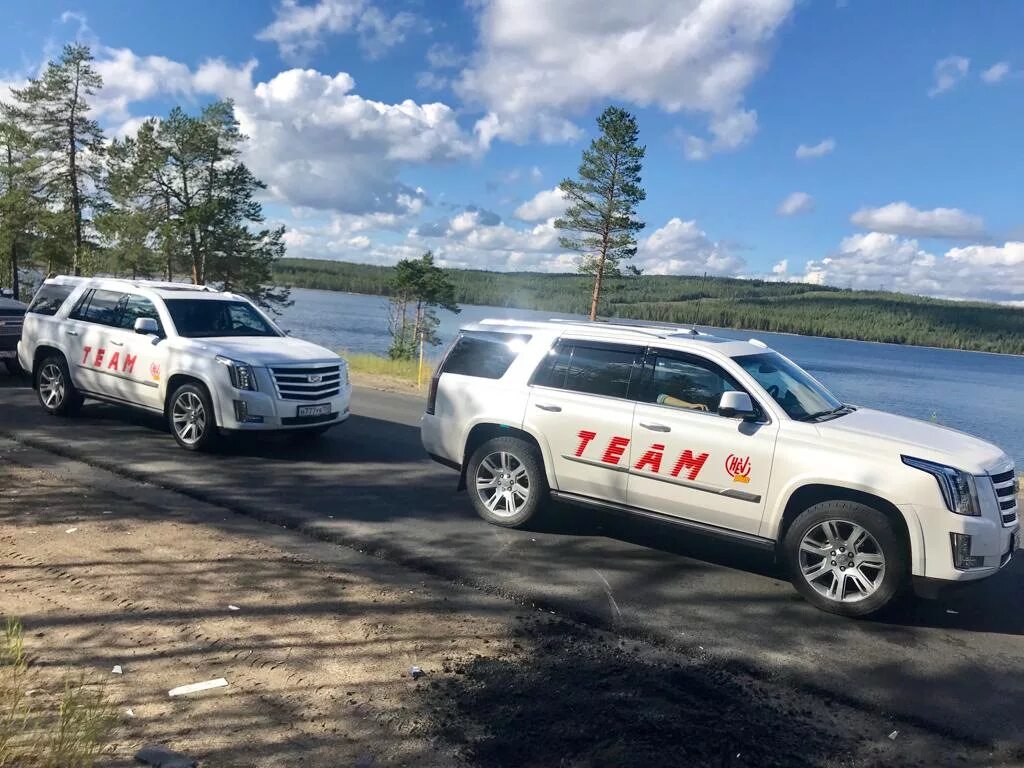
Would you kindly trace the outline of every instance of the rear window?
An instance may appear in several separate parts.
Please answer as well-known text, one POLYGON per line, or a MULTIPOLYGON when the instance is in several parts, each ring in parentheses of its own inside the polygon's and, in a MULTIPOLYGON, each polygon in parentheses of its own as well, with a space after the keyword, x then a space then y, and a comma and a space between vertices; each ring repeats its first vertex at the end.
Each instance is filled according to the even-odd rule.
POLYGON ((631 397, 631 385, 635 388, 638 382, 643 349, 581 343, 562 342, 555 347, 538 370, 532 383, 537 385, 609 397, 626 398, 631 397))
POLYGON ((50 316, 55 315, 63 303, 74 289, 74 285, 44 284, 36 294, 26 312, 50 316))
POLYGON ((496 332, 468 331, 461 334, 445 359, 440 372, 464 375, 490 379, 500 379, 505 373, 529 340, 531 336, 496 332))

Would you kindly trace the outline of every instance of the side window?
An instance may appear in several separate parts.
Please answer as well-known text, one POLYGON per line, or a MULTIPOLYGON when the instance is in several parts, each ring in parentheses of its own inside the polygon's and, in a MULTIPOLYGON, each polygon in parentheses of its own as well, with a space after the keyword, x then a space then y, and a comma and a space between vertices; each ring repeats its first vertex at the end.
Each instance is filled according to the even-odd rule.
POLYGON ((137 295, 126 294, 122 296, 119 321, 119 327, 130 330, 134 328, 135 321, 140 318, 151 318, 156 320, 162 331, 162 326, 156 307, 150 299, 137 295))
POLYGON ((100 289, 95 289, 81 300, 71 315, 72 318, 103 325, 113 326, 117 325, 121 300, 124 294, 120 292, 100 289))
POLYGON ((230 329, 233 331, 257 331, 261 333, 266 331, 265 325, 261 320, 257 314, 247 307, 239 304, 231 304, 228 309, 228 313, 230 321, 230 329))
POLYGON ((716 414, 723 392, 742 389, 735 380, 712 362, 685 355, 660 354, 653 358, 653 366, 649 363, 642 401, 683 409, 716 414))
POLYGON ((490 379, 499 379, 503 376, 524 346, 530 340, 531 336, 485 331, 468 331, 461 334, 446 357, 440 372, 458 374, 490 379))
POLYGON ((69 295, 73 292, 74 286, 70 285, 50 284, 44 284, 36 294, 26 312, 49 316, 55 315, 69 295))
POLYGON ((584 393, 619 398, 628 398, 631 393, 631 386, 636 384, 640 370, 639 363, 643 352, 638 348, 591 345, 584 342, 563 342, 558 344, 541 367, 533 380, 534 384, 584 393))

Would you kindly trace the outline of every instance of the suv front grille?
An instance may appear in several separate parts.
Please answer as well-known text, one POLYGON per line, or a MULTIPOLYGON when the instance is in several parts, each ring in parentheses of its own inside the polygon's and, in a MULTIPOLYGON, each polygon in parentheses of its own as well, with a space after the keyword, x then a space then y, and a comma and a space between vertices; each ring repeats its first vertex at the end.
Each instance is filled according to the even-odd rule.
POLYGON ((284 400, 305 401, 317 401, 337 396, 340 391, 342 370, 340 364, 307 365, 292 367, 283 366, 270 368, 279 397, 284 400))
POLYGON ((1016 523, 1018 515, 1018 482, 1016 477, 1015 468, 1011 470, 991 476, 1003 524, 1009 526, 1016 523))
POLYGON ((21 311, 16 314, 6 314, 0 311, 0 336, 21 336, 24 317, 21 311))

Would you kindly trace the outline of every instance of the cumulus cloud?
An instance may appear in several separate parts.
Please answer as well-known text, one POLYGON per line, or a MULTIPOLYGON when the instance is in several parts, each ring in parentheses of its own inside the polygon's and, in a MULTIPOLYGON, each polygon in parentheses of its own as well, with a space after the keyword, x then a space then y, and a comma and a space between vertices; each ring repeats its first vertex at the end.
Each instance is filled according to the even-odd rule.
POLYGON ((710 139, 682 132, 681 136, 685 155, 687 159, 696 161, 708 159, 713 153, 734 150, 746 144, 757 132, 757 111, 736 110, 730 113, 713 116, 709 123, 710 139))
POLYGON ((877 208, 862 208, 851 216, 851 223, 866 229, 904 236, 960 239, 980 236, 984 234, 984 223, 980 217, 956 208, 937 208, 930 210, 919 210, 905 202, 896 202, 877 208))
POLYGON ((1003 61, 997 63, 985 70, 981 74, 981 78, 985 83, 994 84, 1002 81, 1010 74, 1010 66, 1008 62, 1003 61))
POLYGON ((812 283, 871 290, 879 289, 960 299, 980 299, 998 301, 1020 301, 1024 296, 1024 242, 1008 242, 1001 246, 977 245, 951 249, 940 257, 922 249, 917 240, 879 232, 871 232, 845 238, 836 253, 820 260, 808 262, 802 279, 812 283))
POLYGON ((806 213, 813 211, 815 206, 814 199, 808 194, 804 192, 793 192, 784 199, 777 208, 778 215, 783 216, 793 216, 806 213))
POLYGON ((832 138, 827 138, 814 145, 800 144, 795 151, 795 157, 798 159, 813 159, 822 157, 833 152, 836 146, 836 141, 832 138))
POLYGON ((674 216, 663 226, 639 241, 637 254, 631 262, 642 268, 645 273, 657 275, 678 274, 695 274, 736 275, 745 265, 745 260, 734 254, 723 243, 712 241, 694 220, 686 221, 674 216))
POLYGON ((389 16, 366 0, 319 0, 311 4, 303 4, 295 0, 282 0, 275 11, 275 20, 256 34, 257 39, 276 43, 282 57, 289 61, 303 62, 322 46, 326 35, 355 34, 366 54, 373 59, 405 40, 406 33, 415 28, 419 21, 413 14, 404 11, 389 16))
POLYGON ((496 138, 521 142, 533 136, 552 142, 576 138, 580 130, 567 118, 597 103, 618 100, 675 113, 685 110, 708 115, 711 138, 701 140, 725 150, 747 141, 756 128, 756 115, 741 106, 747 88, 766 63, 774 34, 793 9, 794 0, 689 0, 685 2, 617 0, 603 4, 598 14, 589 0, 481 0, 477 5, 481 47, 460 77, 456 90, 470 103, 480 104, 488 113, 477 123, 477 136, 485 145, 496 138))
POLYGON ((968 58, 961 56, 950 56, 937 62, 934 66, 933 75, 934 79, 933 84, 928 93, 931 98, 952 89, 968 74, 970 63, 968 58))
POLYGON ((562 215, 568 207, 568 202, 560 188, 555 188, 541 191, 515 209, 514 215, 519 219, 525 221, 542 221, 562 215))

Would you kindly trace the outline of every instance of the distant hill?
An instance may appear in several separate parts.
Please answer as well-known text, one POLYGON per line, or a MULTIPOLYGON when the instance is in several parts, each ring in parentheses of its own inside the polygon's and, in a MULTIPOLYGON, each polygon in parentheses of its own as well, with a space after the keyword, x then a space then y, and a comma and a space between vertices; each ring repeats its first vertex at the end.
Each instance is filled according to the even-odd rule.
MULTIPOLYGON (((823 336, 1024 355, 1024 310, 989 303, 940 300, 887 292, 855 291, 798 283, 692 276, 645 276, 611 280, 603 301, 602 316, 823 336)), ((585 314, 589 309, 590 279, 576 274, 502 273, 474 270, 449 270, 459 303, 585 314)), ((328 260, 282 259, 274 272, 278 281, 292 286, 387 296, 393 268, 328 260)))

